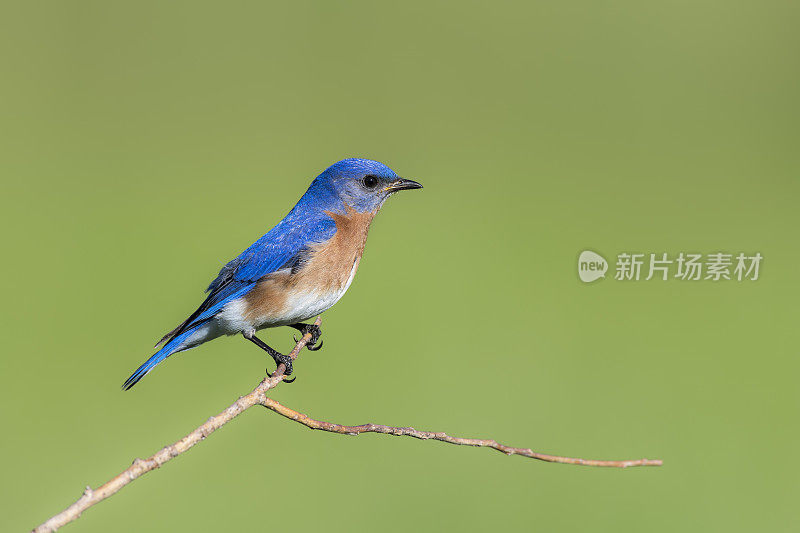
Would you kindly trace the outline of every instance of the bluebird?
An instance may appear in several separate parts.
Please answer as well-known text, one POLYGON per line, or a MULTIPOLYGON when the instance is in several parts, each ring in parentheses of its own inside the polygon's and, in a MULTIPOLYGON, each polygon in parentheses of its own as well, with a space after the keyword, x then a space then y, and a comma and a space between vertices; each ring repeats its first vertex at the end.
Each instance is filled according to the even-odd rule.
POLYGON ((308 347, 313 350, 322 347, 319 327, 303 322, 329 309, 344 295, 353 280, 361 259, 371 222, 387 198, 397 191, 423 188, 417 181, 401 178, 385 164, 366 159, 351 158, 337 162, 316 177, 292 210, 273 228, 222 268, 206 290, 208 294, 203 302, 191 315, 156 344, 157 351, 124 382, 123 389, 129 390, 157 365, 173 354, 193 348, 223 335, 241 335, 268 353, 276 364, 285 364, 285 375, 292 375, 292 358, 278 352, 255 335, 259 329, 289 326, 311 336, 308 347))

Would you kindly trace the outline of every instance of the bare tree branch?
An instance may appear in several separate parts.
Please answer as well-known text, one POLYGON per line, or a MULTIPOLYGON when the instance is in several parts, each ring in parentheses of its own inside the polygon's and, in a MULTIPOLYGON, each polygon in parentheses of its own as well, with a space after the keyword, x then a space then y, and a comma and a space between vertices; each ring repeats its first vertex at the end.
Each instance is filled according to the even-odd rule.
MULTIPOLYGON (((401 436, 409 436, 424 440, 437 440, 453 444, 492 448, 508 455, 519 455, 549 462, 594 466, 625 468, 631 466, 660 466, 663 461, 646 459, 614 461, 591 460, 550 455, 535 452, 530 449, 516 448, 503 445, 493 440, 452 437, 446 434, 422 431, 409 427, 394 427, 375 424, 366 424, 358 426, 348 426, 312 419, 267 397, 266 392, 275 387, 285 378, 285 365, 280 364, 274 373, 263 380, 252 392, 240 398, 225 410, 211 418, 180 440, 163 448, 147 459, 136 459, 131 466, 95 490, 87 486, 82 496, 66 509, 35 528, 32 532, 39 533, 52 532, 80 517, 82 512, 116 493, 131 482, 183 453, 254 405, 261 405, 283 416, 311 428, 346 435, 357 435, 363 433, 380 433, 401 436)), ((289 355, 294 361, 312 337, 308 332, 297 343, 289 355)), ((321 318, 317 318, 315 325, 321 325, 321 318)))
POLYGON ((625 468, 635 466, 662 466, 662 461, 657 459, 617 460, 596 460, 558 456, 540 453, 527 448, 517 448, 504 445, 494 440, 456 437, 450 436, 442 432, 432 432, 416 430, 412 427, 395 427, 372 423, 355 426, 347 426, 329 422, 312 419, 301 413, 285 406, 270 398, 264 397, 260 403, 269 409, 285 417, 302 424, 312 429, 347 435, 358 435, 364 433, 378 433, 399 436, 408 436, 423 440, 436 440, 452 444, 479 447, 486 447, 494 449, 508 455, 519 455, 548 462, 589 466, 625 468))
MULTIPOLYGON (((285 365, 280 364, 272 375, 266 378, 249 394, 240 398, 224 411, 210 418, 196 429, 178 441, 163 448, 147 459, 136 459, 131 466, 94 491, 87 486, 82 496, 66 509, 32 530, 37 533, 51 532, 78 518, 83 511, 118 492, 125 486, 146 473, 159 467, 168 461, 185 452, 224 425, 252 406, 262 404, 265 392, 275 387, 284 379, 285 365)), ((294 360, 311 338, 311 333, 307 333, 297 343, 289 355, 294 360)), ((321 323, 321 317, 314 322, 318 327, 321 323)))

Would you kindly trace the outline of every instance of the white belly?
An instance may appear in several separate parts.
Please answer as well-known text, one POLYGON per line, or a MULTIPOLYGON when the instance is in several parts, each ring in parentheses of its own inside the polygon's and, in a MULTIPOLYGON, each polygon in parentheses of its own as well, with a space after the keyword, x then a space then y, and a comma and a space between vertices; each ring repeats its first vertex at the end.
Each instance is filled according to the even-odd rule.
POLYGON ((329 290, 315 290, 299 291, 291 294, 287 299, 285 316, 278 317, 273 321, 268 321, 258 327, 267 327, 292 324, 306 320, 316 316, 333 306, 346 293, 354 278, 359 262, 355 261, 346 282, 343 286, 329 290))
POLYGON ((332 287, 320 288, 305 286, 296 288, 286 294, 286 301, 281 307, 281 311, 263 315, 255 314, 248 312, 250 308, 245 296, 230 302, 224 306, 214 319, 217 327, 229 335, 236 334, 243 331, 294 324, 315 317, 333 306, 345 293, 353 281, 359 261, 354 261, 348 277, 343 285, 336 284, 332 287))

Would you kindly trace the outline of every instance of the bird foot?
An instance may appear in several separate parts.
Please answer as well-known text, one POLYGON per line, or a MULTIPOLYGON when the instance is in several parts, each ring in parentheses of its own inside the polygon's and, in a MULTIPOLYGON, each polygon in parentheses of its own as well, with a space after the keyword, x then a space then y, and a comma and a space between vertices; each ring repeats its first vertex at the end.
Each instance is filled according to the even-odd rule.
MULTIPOLYGON (((270 353, 277 365, 284 364, 285 366, 284 376, 288 376, 292 374, 293 370, 292 360, 290 356, 282 354, 276 351, 270 353)), ((284 383, 289 383, 294 382, 296 378, 290 379, 284 379, 284 383)), ((271 377, 274 373, 270 373, 268 368, 266 371, 271 377)))
MULTIPOLYGON (((304 324, 293 324, 289 326, 296 329, 304 336, 309 333, 312 335, 310 340, 306 344, 306 348, 310 351, 316 351, 322 348, 323 344, 323 341, 319 341, 322 333, 321 328, 315 324, 304 324)), ((292 336, 296 344, 299 340, 292 336)))
MULTIPOLYGON (((258 346, 269 354, 278 366, 282 363, 285 367, 284 376, 290 375, 293 371, 292 358, 288 355, 282 354, 269 346, 257 337, 252 330, 247 332, 243 332, 243 336, 258 346)), ((293 382, 296 378, 290 379, 284 379, 285 384, 293 382)), ((270 373, 268 368, 265 371, 271 378, 274 373, 270 373)))

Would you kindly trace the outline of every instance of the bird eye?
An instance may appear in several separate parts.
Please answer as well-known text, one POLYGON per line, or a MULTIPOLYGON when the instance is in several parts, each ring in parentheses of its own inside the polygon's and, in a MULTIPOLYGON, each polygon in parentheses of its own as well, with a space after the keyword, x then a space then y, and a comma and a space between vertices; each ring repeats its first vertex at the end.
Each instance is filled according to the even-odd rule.
POLYGON ((363 184, 366 188, 371 189, 376 187, 378 183, 378 179, 376 176, 372 175, 366 175, 362 180, 363 184))

